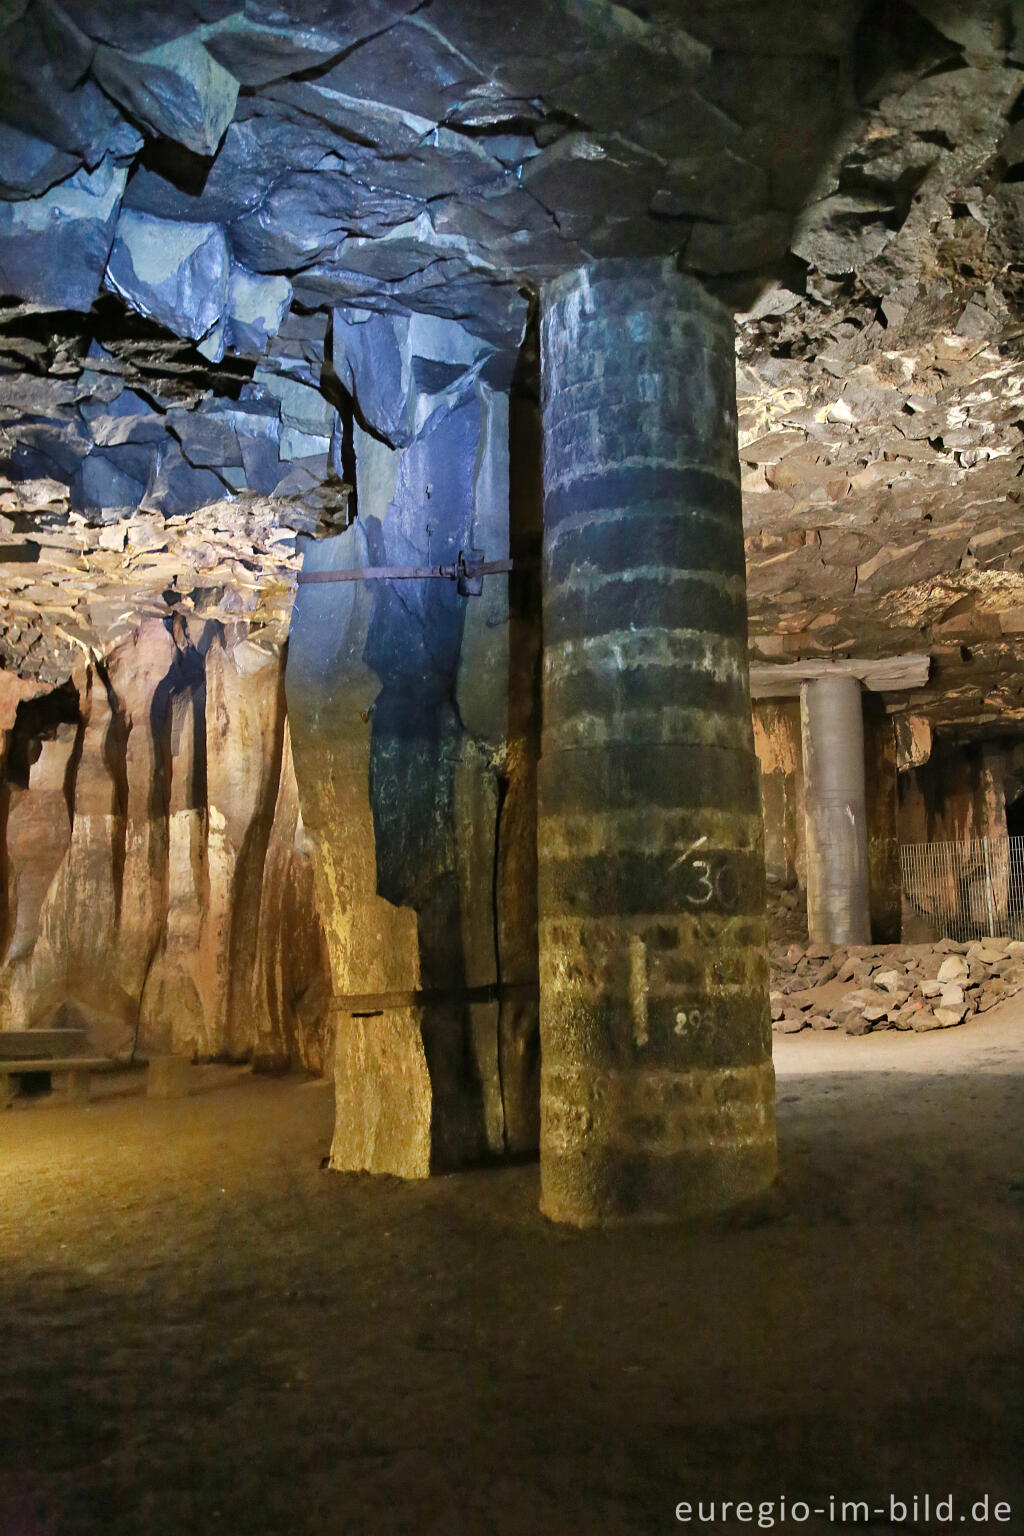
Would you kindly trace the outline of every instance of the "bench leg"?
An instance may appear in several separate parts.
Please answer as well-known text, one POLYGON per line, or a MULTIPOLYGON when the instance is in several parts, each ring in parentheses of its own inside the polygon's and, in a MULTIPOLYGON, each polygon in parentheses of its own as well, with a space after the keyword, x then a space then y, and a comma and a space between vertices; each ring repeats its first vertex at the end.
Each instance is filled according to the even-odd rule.
POLYGON ((15 1096, 15 1088, 11 1076, 6 1073, 0 1076, 0 1111, 9 1108, 12 1103, 15 1096))
POLYGON ((147 1097, 162 1099, 181 1097, 188 1095, 192 1085, 192 1071, 191 1060, 187 1057, 150 1057, 147 1073, 147 1097))
POLYGON ((54 1090, 69 1104, 78 1105, 87 1104, 90 1100, 91 1073, 87 1070, 73 1069, 68 1071, 50 1074, 54 1090))

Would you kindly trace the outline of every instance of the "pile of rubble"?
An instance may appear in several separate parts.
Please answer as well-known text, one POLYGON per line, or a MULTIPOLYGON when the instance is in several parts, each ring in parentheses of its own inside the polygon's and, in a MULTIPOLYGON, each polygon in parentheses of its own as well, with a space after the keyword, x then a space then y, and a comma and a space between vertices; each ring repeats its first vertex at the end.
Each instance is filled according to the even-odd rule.
POLYGON ((766 922, 769 939, 773 946, 787 951, 795 946, 803 955, 807 942, 806 893, 798 887, 785 887, 769 875, 767 879, 766 898, 766 922))
POLYGON ((792 1034, 807 1028, 822 1030, 844 1029, 848 1034, 859 1035, 886 1029, 923 1031, 957 1026, 976 1013, 983 1012, 1024 987, 1024 941, 988 938, 967 944, 944 939, 936 943, 877 947, 857 946, 835 949, 822 945, 779 947, 771 951, 771 1004, 773 1029, 792 1034))

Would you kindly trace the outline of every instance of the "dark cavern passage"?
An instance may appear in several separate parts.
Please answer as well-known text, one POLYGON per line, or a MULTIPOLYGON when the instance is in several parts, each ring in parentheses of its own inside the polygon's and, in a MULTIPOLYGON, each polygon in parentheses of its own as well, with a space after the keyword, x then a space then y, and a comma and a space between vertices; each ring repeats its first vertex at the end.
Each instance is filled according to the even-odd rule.
POLYGON ((498 0, 4 0, 0 28, 0 1533, 576 1532, 1024 1529, 1021 1485, 1019 1121, 1024 1009, 1024 450, 1024 17, 1010 0, 742 0, 498 0))

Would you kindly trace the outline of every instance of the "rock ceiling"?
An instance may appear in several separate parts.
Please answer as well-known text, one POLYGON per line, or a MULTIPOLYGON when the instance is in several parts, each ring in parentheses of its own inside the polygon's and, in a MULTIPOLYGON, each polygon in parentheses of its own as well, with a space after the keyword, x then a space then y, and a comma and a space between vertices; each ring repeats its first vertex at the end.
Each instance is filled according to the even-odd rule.
POLYGON ((993 726, 1024 714, 1024 519, 1024 349, 1024 77, 1012 54, 990 46, 980 21, 954 18, 926 73, 883 93, 839 141, 816 186, 817 197, 796 222, 791 250, 806 266, 803 284, 769 287, 739 323, 738 386, 754 657, 778 661, 790 657, 931 651, 933 680, 915 701, 937 722, 993 726))
MULTIPOLYGON (((915 704, 939 722, 995 726, 1024 712, 1022 553, 1024 42, 1008 6, 959 0, 813 6, 800 0, 613 5, 600 0, 362 0, 200 0, 130 8, 111 0, 0 0, 0 426, 6 489, 0 496, 0 657, 9 670, 53 683, 117 641, 140 613, 242 617, 276 643, 287 621, 297 533, 325 533, 345 519, 342 409, 373 361, 394 354, 404 382, 443 395, 479 374, 499 380, 521 339, 532 296, 548 275, 596 256, 673 253, 738 308, 738 379, 754 656, 765 660, 931 650, 933 681, 915 704)), ((372 422, 393 443, 408 441, 409 417, 398 411, 372 422)))
POLYGON ((0 272, 9 290, 45 305, 88 311, 101 285, 199 343, 210 358, 253 347, 275 330, 289 302, 313 308, 406 306, 460 320, 497 343, 517 343, 525 308, 520 289, 593 256, 682 251, 688 267, 711 274, 756 270, 785 251, 792 215, 802 207, 820 158, 853 100, 849 53, 857 5, 808 6, 797 0, 747 0, 741 12, 716 0, 626 6, 593 0, 244 0, 167 0, 142 7, 109 0, 4 0, 8 18, 0 69, 7 213, 0 223, 0 272))

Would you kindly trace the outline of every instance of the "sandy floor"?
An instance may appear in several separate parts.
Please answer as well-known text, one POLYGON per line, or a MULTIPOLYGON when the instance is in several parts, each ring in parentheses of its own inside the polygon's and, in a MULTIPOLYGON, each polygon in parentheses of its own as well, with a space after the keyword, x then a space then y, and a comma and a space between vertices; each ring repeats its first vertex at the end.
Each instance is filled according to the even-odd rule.
POLYGON ((984 1020, 945 1034, 801 1035, 777 1040, 783 1182, 772 1209, 758 1223, 583 1234, 552 1228, 536 1213, 537 1167, 467 1173, 414 1186, 319 1171, 331 1128, 331 1091, 322 1084, 207 1073, 201 1095, 167 1103, 116 1093, 82 1110, 34 1103, 0 1117, 0 1536, 199 1536, 392 1536, 651 1536, 675 1530, 730 1532, 758 1529, 734 1519, 675 1522, 680 1500, 865 1499, 884 1512, 866 1526, 814 1517, 776 1530, 950 1529, 924 1520, 892 1526, 888 1498, 956 1495, 955 1523, 977 1498, 1013 1501, 1011 1522, 983 1521, 966 1529, 1024 1532, 1021 1387, 1024 1005, 1018 998, 984 1020))

